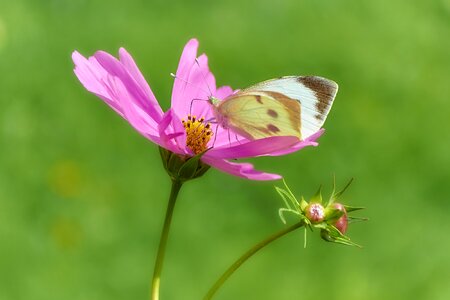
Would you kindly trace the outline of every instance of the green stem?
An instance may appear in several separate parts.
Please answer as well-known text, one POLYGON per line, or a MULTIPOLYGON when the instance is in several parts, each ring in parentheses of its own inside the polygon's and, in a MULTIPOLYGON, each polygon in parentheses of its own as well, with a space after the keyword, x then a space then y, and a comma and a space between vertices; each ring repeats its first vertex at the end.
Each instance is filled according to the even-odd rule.
POLYGON ((151 287, 151 300, 159 300, 159 296, 160 280, 163 264, 169 231, 174 208, 178 194, 182 184, 179 180, 173 179, 172 182, 172 186, 168 204, 166 212, 165 219, 160 239, 159 246, 156 259, 151 287))
POLYGON ((211 288, 208 292, 204 298, 204 300, 210 300, 218 290, 233 273, 248 259, 256 253, 261 249, 270 243, 283 236, 293 231, 298 228, 302 227, 305 224, 301 221, 297 223, 270 236, 252 247, 230 266, 222 275, 211 288))

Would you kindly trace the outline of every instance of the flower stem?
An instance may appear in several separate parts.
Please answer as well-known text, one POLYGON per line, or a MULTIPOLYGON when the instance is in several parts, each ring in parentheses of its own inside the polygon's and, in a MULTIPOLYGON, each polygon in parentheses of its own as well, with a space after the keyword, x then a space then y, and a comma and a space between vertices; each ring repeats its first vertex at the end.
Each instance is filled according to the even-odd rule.
POLYGON ((178 193, 182 186, 182 182, 176 179, 172 179, 172 186, 168 204, 166 212, 165 219, 160 239, 159 246, 156 259, 151 287, 151 300, 159 300, 159 296, 160 280, 163 264, 169 231, 172 217, 178 193))
POLYGON ((233 273, 248 259, 255 254, 261 249, 270 243, 304 225, 303 221, 301 221, 272 235, 260 242, 255 245, 251 248, 232 264, 222 275, 215 283, 208 292, 204 298, 204 300, 210 300, 218 290, 233 273))

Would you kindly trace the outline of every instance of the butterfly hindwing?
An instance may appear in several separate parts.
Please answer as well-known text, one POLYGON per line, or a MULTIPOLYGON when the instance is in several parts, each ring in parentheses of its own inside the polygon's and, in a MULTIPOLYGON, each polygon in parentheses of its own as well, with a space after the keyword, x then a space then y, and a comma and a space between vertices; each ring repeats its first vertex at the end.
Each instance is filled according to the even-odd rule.
POLYGON ((221 117, 225 124, 224 125, 241 135, 250 139, 257 139, 272 136, 296 136, 301 140, 301 118, 300 120, 301 110, 300 103, 281 94, 274 91, 251 91, 245 90, 237 93, 223 101, 217 106, 217 112, 221 117))

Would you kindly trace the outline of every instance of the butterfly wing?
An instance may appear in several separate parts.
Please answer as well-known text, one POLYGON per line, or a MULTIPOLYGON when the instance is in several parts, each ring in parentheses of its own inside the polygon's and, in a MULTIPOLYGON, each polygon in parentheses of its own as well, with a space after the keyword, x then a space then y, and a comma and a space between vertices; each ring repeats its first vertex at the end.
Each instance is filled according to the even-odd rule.
POLYGON ((301 124, 301 136, 303 140, 319 130, 323 125, 330 110, 338 90, 338 86, 335 82, 328 79, 316 76, 286 76, 275 79, 267 80, 240 91, 234 96, 239 96, 239 94, 258 93, 258 92, 275 93, 274 95, 282 95, 286 98, 292 99, 298 101, 301 106, 300 114, 301 124))
POLYGON ((301 139, 300 103, 281 94, 276 92, 252 91, 241 91, 219 103, 216 110, 222 125, 249 139, 258 139, 273 136, 296 136, 301 139))

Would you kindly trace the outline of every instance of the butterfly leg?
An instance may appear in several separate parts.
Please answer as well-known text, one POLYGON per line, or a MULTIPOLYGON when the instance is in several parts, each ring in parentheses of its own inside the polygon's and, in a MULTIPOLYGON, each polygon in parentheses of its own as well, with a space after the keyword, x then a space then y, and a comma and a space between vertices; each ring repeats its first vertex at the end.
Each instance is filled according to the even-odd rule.
POLYGON ((189 115, 192 115, 192 109, 194 101, 210 101, 207 99, 193 98, 195 99, 192 99, 190 104, 189 115))
POLYGON ((238 134, 235 134, 235 138, 237 142, 241 145, 242 144, 239 139, 237 135, 238 134))
POLYGON ((219 125, 220 124, 216 123, 216 128, 214 136, 213 144, 213 148, 214 147, 217 137, 218 127, 219 129, 219 125))

